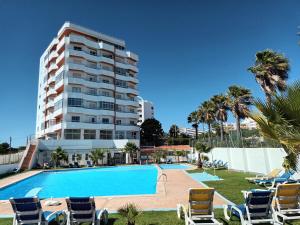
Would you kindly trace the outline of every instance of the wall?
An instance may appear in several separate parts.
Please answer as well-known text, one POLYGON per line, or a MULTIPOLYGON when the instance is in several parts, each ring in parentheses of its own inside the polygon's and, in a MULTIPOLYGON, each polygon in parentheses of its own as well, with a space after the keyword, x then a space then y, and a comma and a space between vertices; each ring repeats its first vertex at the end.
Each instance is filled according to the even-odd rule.
POLYGON ((248 172, 262 173, 265 174, 276 168, 282 168, 283 159, 287 155, 282 148, 214 148, 211 152, 207 154, 209 161, 217 160, 221 160, 224 162, 228 162, 228 168, 230 169, 243 171, 248 172))
POLYGON ((18 163, 14 163, 16 164, 8 164, 0 165, 0 174, 3 174, 11 172, 16 168, 18 167, 18 163))
POLYGON ((0 155, 0 165, 4 164, 8 164, 15 163, 20 161, 23 155, 24 151, 23 151, 16 153, 12 154, 0 155))

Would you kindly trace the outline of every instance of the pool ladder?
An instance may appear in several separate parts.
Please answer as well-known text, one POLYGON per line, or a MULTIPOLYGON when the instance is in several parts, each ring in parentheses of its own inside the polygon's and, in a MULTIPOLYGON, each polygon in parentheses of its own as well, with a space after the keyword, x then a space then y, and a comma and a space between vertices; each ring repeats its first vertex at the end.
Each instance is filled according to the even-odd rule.
POLYGON ((159 182, 161 179, 162 178, 163 185, 164 189, 164 195, 166 195, 166 187, 165 183, 166 183, 168 179, 166 174, 165 173, 161 173, 163 174, 160 174, 157 180, 159 182))

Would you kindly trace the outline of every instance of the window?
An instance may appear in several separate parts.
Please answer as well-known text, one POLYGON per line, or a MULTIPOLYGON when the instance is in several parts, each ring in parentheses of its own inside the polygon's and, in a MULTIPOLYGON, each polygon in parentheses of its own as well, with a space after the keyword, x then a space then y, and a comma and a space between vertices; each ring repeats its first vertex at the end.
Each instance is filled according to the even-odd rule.
POLYGON ((102 56, 107 58, 112 59, 113 57, 111 54, 107 53, 102 53, 102 56))
POLYGON ((127 82, 125 81, 116 79, 116 81, 115 85, 119 87, 126 88, 128 88, 127 82))
POLYGON ((74 46, 73 49, 77 51, 82 51, 82 47, 78 46, 74 46))
POLYGON ((100 101, 100 109, 107 110, 114 110, 114 103, 110 102, 108 102, 100 101))
POLYGON ((92 117, 91 119, 91 123, 96 123, 96 118, 92 117))
POLYGON ((96 139, 96 130, 84 130, 84 139, 96 139))
POLYGON ((100 139, 112 139, 112 131, 110 130, 100 130, 100 139))
POLYGON ((89 88, 91 89, 88 89, 87 93, 90 95, 97 95, 97 90, 93 88, 89 88))
POLYGON ((136 125, 135 122, 136 121, 130 121, 130 125, 136 125))
POLYGON ((118 99, 122 99, 122 95, 120 94, 116 94, 116 98, 118 99))
POLYGON ((89 154, 85 154, 85 160, 89 160, 89 154))
POLYGON ((127 139, 137 139, 137 132, 127 131, 127 139))
POLYGON ((105 79, 101 80, 104 82, 102 83, 106 83, 109 84, 110 83, 109 80, 105 79))
POLYGON ((63 100, 62 99, 58 101, 54 104, 54 111, 58 110, 58 109, 62 108, 63 104, 63 100))
POLYGON ((105 124, 109 124, 109 119, 107 118, 102 118, 102 123, 105 124))
POLYGON ((96 56, 97 54, 98 53, 94 50, 90 50, 90 55, 92 55, 96 56))
POLYGON ((120 120, 116 120, 116 124, 119 125, 123 122, 120 120))
POLYGON ((116 131, 115 134, 115 139, 124 139, 125 137, 125 132, 123 131, 116 131))
POLYGON ((82 107, 83 105, 83 99, 75 98, 68 98, 68 106, 73 107, 82 107))
POLYGON ((80 129, 65 129, 64 131, 65 139, 80 139, 80 129))
POLYGON ((103 91, 102 94, 103 96, 110 97, 110 93, 107 91, 103 91))
POLYGON ((97 63, 92 62, 88 62, 87 65, 87 66, 91 68, 95 68, 96 70, 97 66, 97 63))
POLYGON ((77 72, 73 72, 73 77, 76 78, 81 78, 81 74, 77 72))
POLYGON ((96 76, 92 75, 88 75, 88 81, 96 82, 97 81, 96 76))
POLYGON ((81 88, 79 87, 72 87, 72 92, 79 93, 81 93, 81 88))
POLYGON ((80 116, 72 116, 71 119, 72 122, 80 122, 80 116))
POLYGON ((117 67, 116 66, 115 71, 116 73, 120 75, 126 75, 126 69, 121 68, 117 67))

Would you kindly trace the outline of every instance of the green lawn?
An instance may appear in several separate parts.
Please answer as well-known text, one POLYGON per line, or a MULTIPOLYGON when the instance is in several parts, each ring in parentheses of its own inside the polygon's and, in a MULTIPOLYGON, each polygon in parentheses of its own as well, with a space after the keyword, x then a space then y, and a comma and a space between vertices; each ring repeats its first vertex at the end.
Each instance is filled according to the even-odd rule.
MULTIPOLYGON (((229 200, 237 204, 243 203, 244 201, 241 191, 243 190, 247 190, 255 188, 258 188, 259 186, 249 183, 246 179, 245 181, 245 177, 250 177, 255 175, 251 173, 238 172, 234 171, 222 170, 215 170, 215 175, 216 175, 223 179, 224 180, 216 181, 211 181, 203 182, 210 187, 214 187, 218 192, 229 200)), ((189 173, 202 172, 204 171, 202 170, 197 169, 195 170, 188 171, 189 173)), ((214 175, 214 170, 210 169, 209 169, 205 171, 209 173, 214 175)))

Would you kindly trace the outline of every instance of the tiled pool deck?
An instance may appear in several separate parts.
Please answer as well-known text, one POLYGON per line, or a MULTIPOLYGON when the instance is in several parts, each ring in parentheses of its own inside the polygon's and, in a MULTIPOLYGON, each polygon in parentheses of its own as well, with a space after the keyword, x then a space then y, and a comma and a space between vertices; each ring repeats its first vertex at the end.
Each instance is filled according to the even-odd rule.
MULTIPOLYGON (((188 198, 188 188, 200 188, 204 186, 188 176, 184 170, 163 170, 162 172, 167 175, 167 181, 163 182, 161 178, 157 185, 157 193, 152 195, 126 196, 95 197, 96 207, 99 208, 106 208, 110 211, 115 211, 121 206, 127 203, 135 203, 140 209, 145 210, 167 210, 176 209, 177 204, 187 204, 188 198)), ((20 174, 19 174, 6 178, 0 180, 0 187, 2 187, 38 173, 41 171, 30 171, 20 174)), ((8 201, 0 201, 0 216, 7 216, 12 215, 12 210, 10 205, 8 201)), ((47 199, 42 201, 43 209, 52 211, 57 210, 61 210, 66 208, 65 199, 56 199, 63 203, 59 206, 45 206, 44 203, 47 199)), ((220 195, 216 194, 214 200, 214 207, 220 207, 228 202, 223 198, 220 195)))

